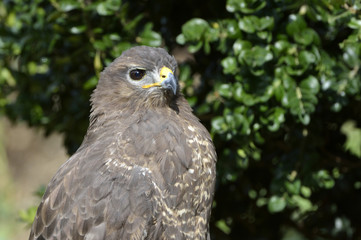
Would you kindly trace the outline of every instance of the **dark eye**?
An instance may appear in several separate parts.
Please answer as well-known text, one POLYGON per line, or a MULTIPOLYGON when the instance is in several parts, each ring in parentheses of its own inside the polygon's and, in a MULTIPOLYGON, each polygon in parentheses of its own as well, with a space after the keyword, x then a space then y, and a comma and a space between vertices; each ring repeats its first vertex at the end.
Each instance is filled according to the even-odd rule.
POLYGON ((141 80, 145 75, 146 71, 141 69, 133 69, 135 70, 131 70, 129 74, 130 78, 133 80, 141 80))

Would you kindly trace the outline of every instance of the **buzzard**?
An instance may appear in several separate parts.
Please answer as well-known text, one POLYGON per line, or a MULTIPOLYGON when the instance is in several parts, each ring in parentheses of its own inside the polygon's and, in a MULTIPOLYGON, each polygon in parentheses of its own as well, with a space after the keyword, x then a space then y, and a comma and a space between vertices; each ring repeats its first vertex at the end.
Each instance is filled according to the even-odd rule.
POLYGON ((75 154, 62 165, 49 184, 38 208, 29 239, 90 240, 105 239, 109 240, 130 239, 209 239, 209 222, 214 191, 216 155, 211 138, 206 129, 192 113, 192 110, 180 91, 178 82, 174 74, 177 67, 176 60, 163 49, 139 46, 125 51, 101 73, 99 82, 91 97, 92 110, 90 116, 90 124, 82 144, 75 154))

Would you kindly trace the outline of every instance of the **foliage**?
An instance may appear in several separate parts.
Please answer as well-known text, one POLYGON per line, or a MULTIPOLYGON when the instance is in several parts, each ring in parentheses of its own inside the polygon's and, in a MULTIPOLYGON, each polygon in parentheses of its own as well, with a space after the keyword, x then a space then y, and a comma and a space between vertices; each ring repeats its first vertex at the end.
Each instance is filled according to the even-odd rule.
POLYGON ((212 118, 212 133, 217 145, 220 162, 218 166, 219 179, 216 200, 217 205, 213 216, 219 225, 221 230, 232 238, 238 236, 280 239, 294 230, 307 239, 360 239, 361 233, 358 229, 359 211, 355 207, 360 197, 359 189, 361 141, 360 117, 361 89, 360 65, 361 53, 361 31, 360 2, 345 1, 263 1, 227 0, 226 9, 230 14, 227 18, 213 20, 194 18, 185 23, 177 40, 179 44, 188 44, 189 51, 195 53, 203 52, 222 66, 223 74, 214 70, 212 79, 214 86, 206 99, 213 99, 206 103, 212 118), (214 52, 221 53, 222 59, 212 58, 214 52), (217 206, 233 206, 227 208, 217 206))
MULTIPOLYGON (((26 223, 26 225, 30 228, 34 220, 38 206, 32 206, 28 208, 19 212, 19 215, 20 221, 26 223)), ((45 193, 46 187, 45 185, 41 185, 33 194, 39 198, 40 200, 45 193)))
POLYGON ((25 4, 21 1, 14 1, 2 6, 3 16, 5 24, 2 28, 1 55, 3 56, 0 63, 3 67, 0 74, 0 83, 6 84, 2 88, 1 104, 5 107, 6 114, 13 120, 18 119, 24 120, 32 126, 40 126, 45 128, 48 133, 55 131, 63 132, 65 137, 65 144, 70 152, 74 152, 81 141, 88 125, 89 103, 89 96, 97 81, 97 76, 104 66, 120 55, 122 51, 130 47, 136 43, 154 46, 159 46, 161 42, 161 36, 152 30, 152 23, 146 23, 144 27, 139 27, 143 15, 128 16, 129 4, 121 4, 120 0, 113 0, 88 3, 77 1, 47 1, 37 0, 30 4, 25 4), (17 95, 15 101, 8 101, 3 95, 15 90, 17 95))
POLYGON ((180 63, 180 77, 185 95, 201 120, 211 131, 218 153, 218 179, 211 226, 213 239, 290 239, 361 239, 361 232, 358 225, 361 221, 361 211, 358 207, 361 197, 361 136, 361 76, 360 72, 361 52, 361 3, 350 0, 283 0, 247 0, 209 1, 205 4, 196 4, 192 1, 146 1, 139 3, 118 0, 96 1, 48 1, 37 0, 28 5, 18 1, 0 3, 0 55, 0 100, 1 112, 14 120, 23 120, 34 126, 45 128, 48 132, 59 131, 65 134, 67 147, 71 153, 77 148, 86 129, 89 109, 88 99, 101 69, 125 49, 135 44, 164 46, 171 50, 186 46, 196 61, 180 63))

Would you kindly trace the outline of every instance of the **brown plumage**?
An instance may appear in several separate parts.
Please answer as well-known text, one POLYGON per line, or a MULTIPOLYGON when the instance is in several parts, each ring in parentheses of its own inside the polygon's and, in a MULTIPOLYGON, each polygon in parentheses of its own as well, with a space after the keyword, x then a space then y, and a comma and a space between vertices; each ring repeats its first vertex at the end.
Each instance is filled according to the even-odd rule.
POLYGON ((164 49, 141 46, 132 48, 126 51, 103 71, 98 84, 91 98, 92 109, 88 131, 80 148, 68 161, 63 164, 49 184, 37 212, 30 234, 30 239, 85 239, 90 240, 105 239, 109 240, 130 239, 209 239, 209 221, 214 190, 216 154, 209 134, 194 115, 186 100, 180 92, 178 83, 173 74, 176 69, 176 61, 164 49))

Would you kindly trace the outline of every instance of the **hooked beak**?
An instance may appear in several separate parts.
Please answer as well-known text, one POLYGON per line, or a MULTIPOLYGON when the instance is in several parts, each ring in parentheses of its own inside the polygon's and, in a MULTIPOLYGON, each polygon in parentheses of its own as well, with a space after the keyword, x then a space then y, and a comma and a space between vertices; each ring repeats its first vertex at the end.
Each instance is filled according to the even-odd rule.
POLYGON ((175 95, 176 95, 177 89, 177 81, 172 70, 167 67, 163 66, 161 70, 159 74, 160 74, 160 81, 152 84, 142 86, 142 88, 148 88, 156 86, 161 87, 164 89, 171 90, 171 92, 175 95))
MULTIPOLYGON (((167 89, 171 90, 174 95, 176 95, 177 89, 177 82, 175 77, 173 73, 174 72, 169 72, 165 78, 161 83, 161 87, 165 88, 163 89, 167 89)), ((163 68, 165 68, 164 66, 163 68)), ((161 72, 162 74, 162 71, 161 72)), ((161 76, 162 78, 162 75, 161 76)))

